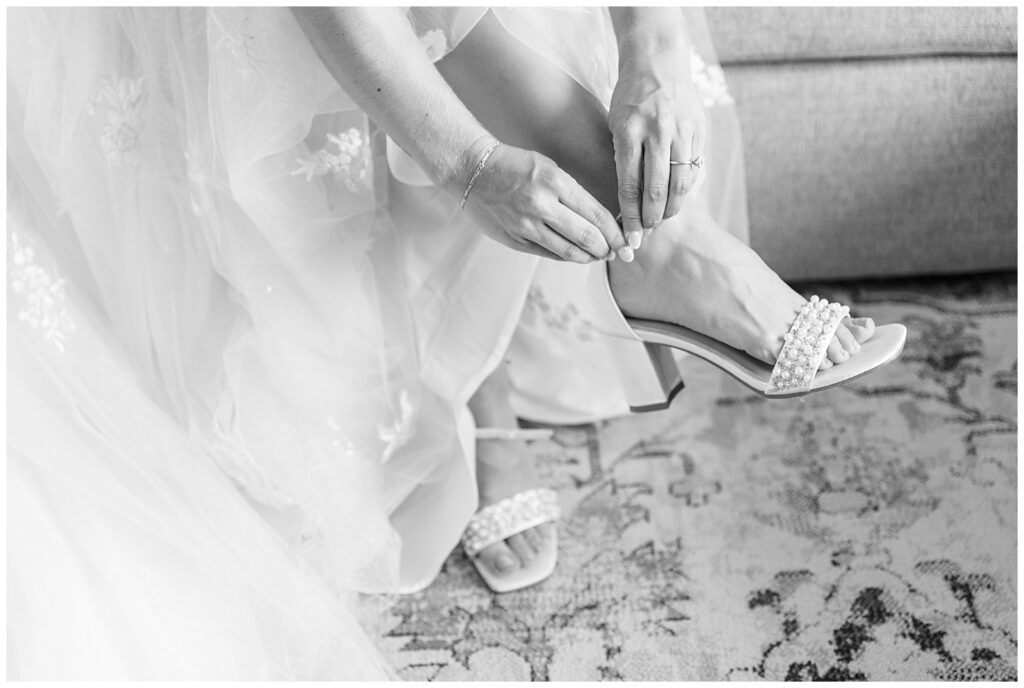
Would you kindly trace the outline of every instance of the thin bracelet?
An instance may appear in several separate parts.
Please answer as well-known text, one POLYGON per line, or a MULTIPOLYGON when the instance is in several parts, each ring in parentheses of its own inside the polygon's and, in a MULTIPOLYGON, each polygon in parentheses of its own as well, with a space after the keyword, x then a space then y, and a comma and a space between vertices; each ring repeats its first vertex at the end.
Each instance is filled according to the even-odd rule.
POLYGON ((476 180, 481 173, 488 159, 495 150, 501 145, 501 141, 494 141, 485 152, 472 175, 468 183, 465 191, 460 202, 460 211, 464 209, 465 204, 476 180))

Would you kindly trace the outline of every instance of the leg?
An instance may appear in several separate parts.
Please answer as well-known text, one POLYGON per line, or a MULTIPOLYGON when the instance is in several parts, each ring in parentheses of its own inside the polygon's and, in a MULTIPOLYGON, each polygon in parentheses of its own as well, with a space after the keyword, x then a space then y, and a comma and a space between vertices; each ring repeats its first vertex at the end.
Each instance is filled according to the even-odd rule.
MULTIPOLYGON (((477 442, 477 480, 481 506, 485 506, 536 486, 537 481, 530 456, 521 442, 506 440, 485 440, 477 442)), ((554 534, 554 524, 546 523, 518 534, 486 548, 477 556, 497 574, 510 573, 533 559, 546 541, 550 540, 554 534)), ((503 363, 488 377, 470 400, 469 407, 479 427, 496 427, 514 429, 518 427, 515 415, 509 403, 509 382, 503 363)))
MULTIPOLYGON (((691 327, 771 364, 781 348, 782 336, 804 299, 778 278, 752 250, 716 226, 709 216, 688 212, 667 221, 647 239, 633 264, 616 261, 610 267, 612 290, 621 308, 629 315, 674 322, 691 327)), ((612 212, 618 212, 613 148, 604 107, 573 79, 506 32, 495 16, 489 12, 451 54, 438 64, 439 70, 462 100, 495 135, 510 144, 539 151, 555 160, 612 212)), ((873 333, 873 323, 867 320, 840 326, 823 367, 844 361, 873 333)))

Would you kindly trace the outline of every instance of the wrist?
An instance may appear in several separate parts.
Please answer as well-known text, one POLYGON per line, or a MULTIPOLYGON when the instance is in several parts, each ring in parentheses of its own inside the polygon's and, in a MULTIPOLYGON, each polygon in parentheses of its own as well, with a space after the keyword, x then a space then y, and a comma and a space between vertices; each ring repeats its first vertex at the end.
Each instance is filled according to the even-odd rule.
POLYGON ((446 170, 441 176, 440 185, 461 198, 465 191, 477 167, 487 152, 498 140, 488 133, 479 134, 466 145, 462 146, 462 151, 455 156, 446 170))
POLYGON ((666 59, 675 62, 681 59, 688 59, 688 43, 682 15, 676 8, 616 8, 618 12, 612 13, 618 47, 620 71, 641 70, 666 59))
POLYGON ((689 57, 685 42, 679 36, 669 36, 662 39, 649 38, 645 40, 624 40, 620 46, 618 65, 620 74, 627 73, 648 72, 656 69, 663 64, 671 65, 675 68, 688 65, 689 57))

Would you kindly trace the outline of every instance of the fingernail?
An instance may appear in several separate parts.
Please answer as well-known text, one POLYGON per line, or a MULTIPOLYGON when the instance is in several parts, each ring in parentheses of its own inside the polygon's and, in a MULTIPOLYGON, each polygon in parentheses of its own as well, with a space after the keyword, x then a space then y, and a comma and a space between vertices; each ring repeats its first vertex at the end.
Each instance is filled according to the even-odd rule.
POLYGON ((642 239, 642 232, 635 231, 627 233, 627 239, 629 246, 633 249, 637 249, 640 247, 642 239))
POLYGON ((853 343, 852 341, 851 349, 852 353, 856 353, 860 351, 861 347, 861 346, 858 342, 854 341, 853 343))
POLYGON ((629 246, 625 246, 618 250, 618 256, 625 262, 633 262, 634 256, 633 249, 629 246))
POLYGON ((495 563, 494 565, 495 569, 499 574, 513 569, 516 565, 515 560, 508 554, 501 554, 495 559, 495 563))
POLYGON ((610 250, 606 260, 613 261, 616 259, 616 254, 614 250, 610 250))

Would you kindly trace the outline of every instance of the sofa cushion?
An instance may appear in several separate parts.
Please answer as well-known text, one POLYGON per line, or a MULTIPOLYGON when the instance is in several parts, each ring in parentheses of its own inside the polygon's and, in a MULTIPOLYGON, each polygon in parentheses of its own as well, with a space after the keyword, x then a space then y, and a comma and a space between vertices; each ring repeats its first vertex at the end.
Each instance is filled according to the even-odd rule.
POLYGON ((716 7, 707 9, 708 23, 722 64, 738 63, 932 55, 1017 54, 1017 10, 1013 7, 716 7))
POLYGON ((984 271, 1016 267, 1017 232, 1017 66, 1015 57, 925 57, 912 59, 840 61, 817 63, 727 65, 726 77, 737 103, 744 143, 751 244, 784 279, 827 279, 984 271))

